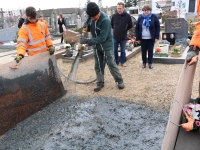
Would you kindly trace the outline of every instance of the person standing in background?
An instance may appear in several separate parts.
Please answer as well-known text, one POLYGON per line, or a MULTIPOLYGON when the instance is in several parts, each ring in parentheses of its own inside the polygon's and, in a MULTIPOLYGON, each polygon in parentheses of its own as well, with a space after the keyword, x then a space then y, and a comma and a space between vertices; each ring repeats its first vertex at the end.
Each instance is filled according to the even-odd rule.
POLYGON ((152 8, 148 5, 144 5, 142 9, 143 13, 138 19, 136 23, 135 34, 136 32, 136 41, 140 41, 141 46, 142 58, 143 63, 142 68, 146 68, 147 58, 146 59, 147 52, 148 50, 148 59, 149 69, 153 69, 152 62, 153 58, 153 54, 154 44, 158 39, 159 41, 160 31, 160 25, 158 17, 154 14, 151 13, 152 8))
POLYGON ((126 51, 125 53, 126 48, 127 32, 128 30, 132 28, 132 20, 130 15, 125 11, 124 4, 123 2, 118 2, 117 7, 117 11, 116 13, 112 15, 111 21, 111 25, 113 29, 114 46, 114 50, 115 60, 118 66, 119 62, 120 62, 123 67, 126 67, 126 63, 125 65, 126 59, 126 51), (119 59, 118 52, 118 45, 120 45, 121 50, 121 54, 119 59))
POLYGON ((40 16, 38 21, 43 22, 48 28, 48 24, 47 21, 43 19, 43 16, 40 16))
POLYGON ((24 13, 22 17, 19 19, 18 26, 19 30, 21 28, 26 18, 26 14, 24 13))
POLYGON ((61 36, 61 44, 63 41, 63 33, 64 29, 63 31, 63 26, 65 26, 64 18, 62 14, 59 14, 58 23, 59 27, 59 31, 62 35, 61 36))

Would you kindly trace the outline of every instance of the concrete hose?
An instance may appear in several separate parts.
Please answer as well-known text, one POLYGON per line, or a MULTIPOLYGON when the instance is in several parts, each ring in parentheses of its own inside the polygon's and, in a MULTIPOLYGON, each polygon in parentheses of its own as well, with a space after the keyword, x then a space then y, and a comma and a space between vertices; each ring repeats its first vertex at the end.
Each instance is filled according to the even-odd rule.
MULTIPOLYGON (((88 84, 96 81, 96 79, 89 81, 79 81, 71 79, 70 80, 78 84, 88 84)), ((58 67, 59 72, 67 79, 69 79, 68 76, 66 76, 58 67)))

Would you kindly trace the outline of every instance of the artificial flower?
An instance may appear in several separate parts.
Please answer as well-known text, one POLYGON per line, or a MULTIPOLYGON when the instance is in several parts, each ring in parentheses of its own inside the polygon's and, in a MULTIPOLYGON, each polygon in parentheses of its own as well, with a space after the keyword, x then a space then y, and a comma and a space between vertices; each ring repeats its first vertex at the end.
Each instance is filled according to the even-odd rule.
POLYGON ((199 116, 200 104, 194 103, 191 103, 184 105, 183 109, 184 115, 185 116, 183 116, 185 120, 186 118, 187 123, 185 123, 181 124, 182 128, 183 128, 187 131, 193 130, 195 129, 199 129, 200 127, 200 120, 199 116))
POLYGON ((193 109, 192 110, 191 115, 194 119, 199 120, 199 116, 198 118, 199 113, 200 112, 198 112, 193 109))
POLYGON ((200 127, 200 121, 195 121, 196 126, 200 127))

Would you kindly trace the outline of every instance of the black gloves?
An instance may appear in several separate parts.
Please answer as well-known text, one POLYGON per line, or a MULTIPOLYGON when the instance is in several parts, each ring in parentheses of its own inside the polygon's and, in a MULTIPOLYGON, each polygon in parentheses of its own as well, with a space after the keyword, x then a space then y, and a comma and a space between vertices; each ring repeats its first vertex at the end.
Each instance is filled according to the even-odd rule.
POLYGON ((188 52, 187 51, 186 61, 190 64, 188 65, 192 65, 197 62, 198 58, 199 48, 198 47, 194 50, 193 51, 193 46, 190 46, 188 52))
POLYGON ((80 42, 82 44, 87 44, 88 39, 82 36, 81 35, 80 42))
POLYGON ((196 56, 197 55, 195 51, 193 50, 194 51, 189 51, 187 52, 186 61, 189 62, 191 61, 192 57, 196 56))
POLYGON ((22 58, 23 58, 25 57, 21 54, 18 55, 20 56, 18 56, 13 60, 16 60, 16 63, 19 63, 22 58))
POLYGON ((54 46, 50 46, 49 49, 49 54, 52 55, 53 55, 55 51, 55 47, 54 46))

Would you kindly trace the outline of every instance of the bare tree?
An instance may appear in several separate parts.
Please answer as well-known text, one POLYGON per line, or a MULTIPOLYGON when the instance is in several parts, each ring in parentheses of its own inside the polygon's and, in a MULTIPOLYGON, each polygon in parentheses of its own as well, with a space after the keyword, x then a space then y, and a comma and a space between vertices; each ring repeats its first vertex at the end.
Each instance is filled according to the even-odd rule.
POLYGON ((182 13, 184 13, 186 11, 185 6, 185 2, 184 4, 182 0, 178 0, 177 6, 176 7, 178 14, 178 18, 180 18, 182 13))

